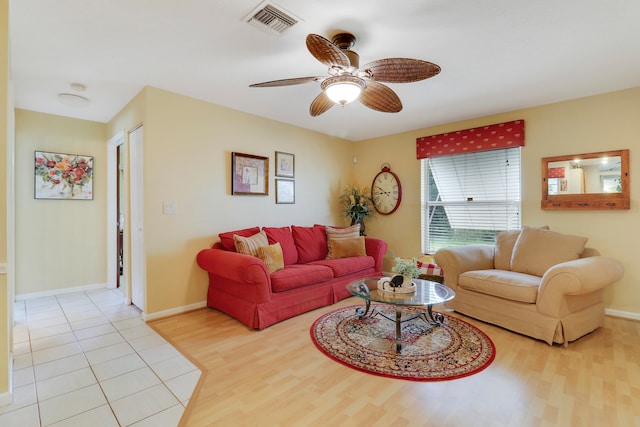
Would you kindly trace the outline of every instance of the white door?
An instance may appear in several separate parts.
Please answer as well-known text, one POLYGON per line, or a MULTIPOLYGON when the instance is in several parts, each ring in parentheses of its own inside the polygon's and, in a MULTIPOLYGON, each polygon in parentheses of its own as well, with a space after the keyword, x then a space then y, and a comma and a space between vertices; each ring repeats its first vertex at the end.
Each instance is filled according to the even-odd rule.
POLYGON ((130 181, 131 233, 131 302, 144 312, 145 308, 146 274, 146 265, 144 247, 143 218, 143 135, 143 125, 129 132, 130 154, 130 181))

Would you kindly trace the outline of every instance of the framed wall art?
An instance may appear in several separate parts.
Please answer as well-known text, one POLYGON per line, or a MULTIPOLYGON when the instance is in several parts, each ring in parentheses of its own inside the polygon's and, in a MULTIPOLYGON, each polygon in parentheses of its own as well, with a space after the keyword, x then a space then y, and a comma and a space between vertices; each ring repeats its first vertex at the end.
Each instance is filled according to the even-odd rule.
POLYGON ((275 170, 275 176, 280 177, 295 178, 295 154, 280 152, 276 151, 275 154, 276 169, 275 170))
POLYGON ((276 204, 295 204, 295 181, 286 179, 276 179, 276 204))
POLYGON ((88 200, 93 200, 93 156, 60 153, 41 151, 35 151, 34 199, 88 200))
POLYGON ((268 158, 249 154, 232 152, 232 195, 268 195, 268 158))

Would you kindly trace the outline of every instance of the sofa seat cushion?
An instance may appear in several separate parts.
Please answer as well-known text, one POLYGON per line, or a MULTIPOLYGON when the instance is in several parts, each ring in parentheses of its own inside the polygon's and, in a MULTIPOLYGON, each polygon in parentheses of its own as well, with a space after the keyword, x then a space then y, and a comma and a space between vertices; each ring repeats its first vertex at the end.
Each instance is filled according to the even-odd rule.
POLYGON ((366 270, 375 267, 375 261, 373 257, 369 256, 359 256, 347 258, 331 259, 320 260, 309 263, 309 265, 325 266, 331 269, 335 277, 340 277, 366 270))
POLYGON ((283 269, 275 272, 270 275, 272 292, 280 292, 324 281, 331 280, 334 276, 331 269, 322 265, 297 264, 287 266, 283 269))
POLYGON ((537 298, 538 289, 542 279, 541 277, 510 271, 490 269, 492 270, 479 270, 467 271, 459 276, 459 286, 466 289, 502 298, 517 301, 528 303, 535 303, 537 298))

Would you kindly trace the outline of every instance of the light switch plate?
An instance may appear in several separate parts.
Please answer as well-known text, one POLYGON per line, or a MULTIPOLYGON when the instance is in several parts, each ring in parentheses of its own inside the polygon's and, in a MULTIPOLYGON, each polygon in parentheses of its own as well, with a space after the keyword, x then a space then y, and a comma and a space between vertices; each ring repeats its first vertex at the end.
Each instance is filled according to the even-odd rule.
POLYGON ((177 202, 175 201, 165 201, 163 204, 163 212, 165 215, 172 214, 176 214, 177 212, 177 202))

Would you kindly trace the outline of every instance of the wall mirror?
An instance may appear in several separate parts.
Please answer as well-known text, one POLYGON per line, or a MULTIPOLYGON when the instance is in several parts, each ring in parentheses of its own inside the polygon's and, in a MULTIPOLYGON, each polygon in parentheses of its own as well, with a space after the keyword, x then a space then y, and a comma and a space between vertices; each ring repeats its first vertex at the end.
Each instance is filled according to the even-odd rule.
POLYGON ((630 208, 629 173, 629 150, 616 150, 612 151, 542 158, 542 209, 592 209, 601 210, 630 208))

